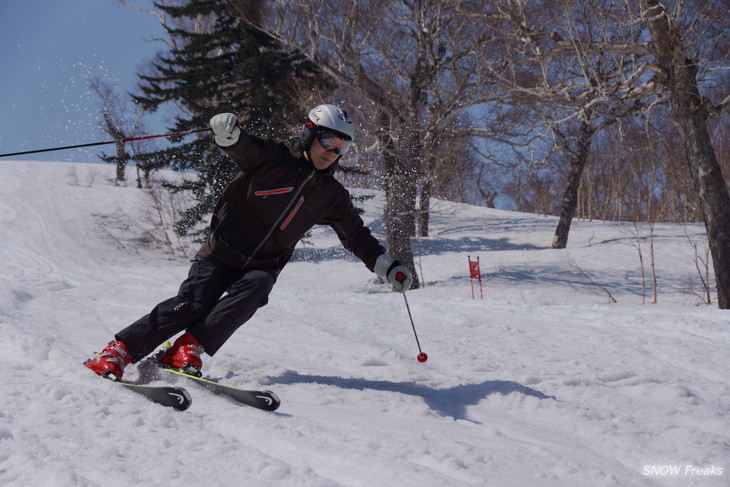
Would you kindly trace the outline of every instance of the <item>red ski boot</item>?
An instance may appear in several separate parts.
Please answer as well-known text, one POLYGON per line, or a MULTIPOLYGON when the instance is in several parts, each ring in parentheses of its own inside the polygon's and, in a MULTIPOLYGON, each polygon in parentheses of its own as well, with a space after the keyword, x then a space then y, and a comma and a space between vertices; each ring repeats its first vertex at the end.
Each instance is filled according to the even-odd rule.
POLYGON ((104 349, 93 358, 84 364, 93 371, 101 376, 115 380, 121 380, 125 366, 132 362, 132 358, 123 342, 119 341, 111 341, 104 349))
POLYGON ((203 347, 192 334, 186 332, 175 341, 173 345, 160 356, 158 360, 165 367, 179 370, 190 375, 201 377, 202 361, 201 356, 204 351, 203 347))

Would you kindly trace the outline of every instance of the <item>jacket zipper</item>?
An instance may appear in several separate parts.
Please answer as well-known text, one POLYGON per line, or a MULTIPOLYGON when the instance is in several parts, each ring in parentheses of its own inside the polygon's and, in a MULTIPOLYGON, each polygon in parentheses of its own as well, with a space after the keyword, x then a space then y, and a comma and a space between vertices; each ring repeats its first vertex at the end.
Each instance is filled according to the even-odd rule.
MULTIPOLYGON (((306 185, 314 176, 316 171, 313 170, 307 178, 303 181, 294 194, 289 203, 284 210, 271 227, 266 235, 246 260, 243 267, 245 267, 254 259, 256 255, 271 236, 280 222, 290 210, 290 209, 295 202, 300 197, 301 193, 306 185)), ((287 219, 282 225, 281 229, 283 230, 289 223, 303 202, 303 196, 298 202, 295 208, 292 210, 287 219)))

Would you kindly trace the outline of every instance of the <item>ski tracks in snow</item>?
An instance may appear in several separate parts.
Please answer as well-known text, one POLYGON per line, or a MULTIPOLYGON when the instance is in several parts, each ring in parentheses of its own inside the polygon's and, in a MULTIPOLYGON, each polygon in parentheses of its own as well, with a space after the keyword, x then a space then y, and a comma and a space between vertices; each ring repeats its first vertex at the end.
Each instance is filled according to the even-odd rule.
MULTIPOLYGON (((729 331, 726 312, 671 304, 654 306, 604 305, 605 298, 563 266, 559 254, 543 247, 549 228, 542 219, 471 207, 433 219, 434 241, 420 261, 430 285, 408 295, 414 321, 428 363, 416 362, 417 349, 402 297, 375 281, 361 263, 322 251, 318 262, 292 261, 282 274, 269 302, 205 366, 206 374, 237 386, 270 388, 282 398, 282 407, 273 414, 241 406, 186 383, 195 400, 186 412, 171 411, 95 377, 80 364, 117 331, 174 293, 187 272, 188 262, 172 262, 154 248, 143 253, 110 243, 95 215, 136 208, 139 190, 113 186, 97 177, 95 186, 68 185, 68 164, 14 163, 3 164, 0 180, 0 256, 6 264, 0 292, 0 349, 4 370, 0 403, 0 481, 3 485, 98 486, 189 484, 289 486, 485 486, 639 486, 722 485, 730 471, 730 434, 727 421, 729 331), (482 252, 482 270, 487 274, 501 267, 514 272, 485 279, 485 301, 471 301, 465 255, 495 238, 488 225, 499 225, 500 244, 482 252), (725 467, 723 477, 658 477, 641 474, 645 466, 670 464, 725 467)), ((635 270, 635 256, 615 242, 615 225, 575 221, 577 235, 601 234, 595 247, 570 249, 576 255, 609 251, 611 258, 584 261, 617 286, 621 304, 635 295, 635 283, 624 285, 622 277, 635 270)), ((670 277, 676 282, 696 272, 691 258, 674 257, 670 277)), ((78 166, 77 170, 113 173, 113 167, 78 166)), ((317 234, 323 248, 332 247, 335 236, 317 234)), ((680 234, 671 252, 686 247, 680 234)), ((676 304, 687 297, 666 293, 676 304)))

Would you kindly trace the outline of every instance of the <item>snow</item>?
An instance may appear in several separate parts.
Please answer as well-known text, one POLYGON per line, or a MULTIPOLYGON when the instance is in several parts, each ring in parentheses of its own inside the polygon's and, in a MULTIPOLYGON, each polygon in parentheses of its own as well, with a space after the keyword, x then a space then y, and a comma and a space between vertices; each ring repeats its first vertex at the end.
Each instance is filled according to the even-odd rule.
MULTIPOLYGON (((124 327, 176 292, 190 265, 156 245, 140 246, 145 225, 132 219, 145 200, 142 190, 112 185, 113 166, 19 161, 0 163, 0 354, 3 364, 0 400, 0 486, 244 485, 279 486, 730 486, 730 424, 728 420, 730 315, 714 306, 696 306, 687 283, 699 280, 689 236, 704 248, 703 225, 658 224, 654 230, 659 302, 653 305, 650 286, 643 306, 639 253, 633 245, 638 230, 631 224, 575 221, 567 251, 549 249, 557 219, 436 201, 431 237, 416 242, 417 263, 427 285, 406 294, 421 344, 430 359, 421 364, 402 295, 392 292, 340 246, 331 229, 318 228, 283 272, 267 304, 214 357, 205 359, 205 374, 236 386, 272 389, 283 401, 274 414, 241 406, 183 382, 193 396, 193 406, 184 413, 165 408, 92 375, 80 364, 124 327), (472 298, 466 256, 480 257, 485 299, 472 298), (607 293, 590 283, 580 269, 619 301, 609 305, 607 293)), ((382 194, 364 203, 366 220, 382 240, 382 194)), ((644 262, 649 273, 648 227, 639 225, 644 262)), ((138 372, 130 366, 126 376, 135 381, 138 372)))

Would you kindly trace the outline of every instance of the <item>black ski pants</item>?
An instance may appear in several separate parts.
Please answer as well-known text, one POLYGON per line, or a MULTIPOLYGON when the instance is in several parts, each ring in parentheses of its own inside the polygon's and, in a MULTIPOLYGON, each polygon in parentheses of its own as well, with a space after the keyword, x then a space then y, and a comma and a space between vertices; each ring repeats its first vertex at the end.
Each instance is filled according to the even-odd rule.
POLYGON ((243 270, 222 266, 198 257, 193 262, 187 278, 182 284, 176 296, 160 303, 148 314, 118 333, 116 339, 124 342, 135 363, 154 351, 158 346, 184 330, 190 332, 201 344, 209 355, 215 354, 237 329, 252 317, 258 308, 266 304, 275 279, 271 273, 260 270, 243 270))

